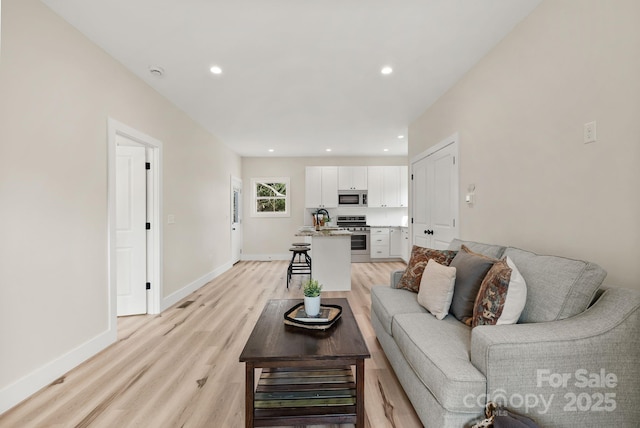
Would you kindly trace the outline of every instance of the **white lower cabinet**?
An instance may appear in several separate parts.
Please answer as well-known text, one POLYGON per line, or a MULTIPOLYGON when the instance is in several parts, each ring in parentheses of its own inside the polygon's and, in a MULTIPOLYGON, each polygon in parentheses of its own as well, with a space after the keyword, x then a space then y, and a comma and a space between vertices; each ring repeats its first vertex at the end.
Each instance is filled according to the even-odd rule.
POLYGON ((401 258, 407 262, 409 255, 409 237, 408 228, 404 227, 371 227, 371 259, 397 259, 401 258))
POLYGON ((398 258, 402 257, 402 248, 403 242, 402 235, 400 227, 393 227, 389 229, 389 256, 392 257, 398 257, 398 258))
POLYGON ((371 258, 390 258, 389 252, 390 248, 389 241, 389 228, 371 228, 371 258))
POLYGON ((401 258, 406 262, 404 263, 409 263, 410 253, 410 248, 409 231, 408 227, 402 227, 401 230, 402 245, 401 250, 401 258))

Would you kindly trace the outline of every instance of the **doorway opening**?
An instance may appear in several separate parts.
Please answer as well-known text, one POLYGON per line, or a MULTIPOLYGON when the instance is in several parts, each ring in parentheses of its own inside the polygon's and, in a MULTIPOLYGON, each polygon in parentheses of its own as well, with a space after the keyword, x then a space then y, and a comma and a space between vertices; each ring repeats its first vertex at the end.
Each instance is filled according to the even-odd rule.
MULTIPOLYGON (((119 297, 118 283, 121 283, 120 295, 127 294, 127 287, 137 287, 137 292, 141 290, 145 302, 144 313, 155 314, 161 312, 162 280, 161 259, 162 237, 161 207, 162 183, 162 142, 113 119, 109 118, 108 123, 108 269, 110 329, 114 334, 117 330, 117 316, 130 313, 118 305, 119 297), (144 227, 144 259, 140 261, 140 254, 134 256, 125 235, 130 231, 132 236, 137 233, 137 242, 141 242, 139 233, 133 230, 144 227), (136 275, 128 275, 132 270, 143 271, 144 281, 130 279, 136 275), (144 183, 141 191, 139 164, 141 158, 144 163, 144 183), (142 221, 139 214, 140 209, 145 212, 142 221), (135 200, 138 208, 133 207, 135 200), (140 198, 144 199, 141 207, 140 198)), ((120 306, 126 305, 120 298, 120 306)))
POLYGON ((243 238, 242 219, 243 212, 242 207, 242 179, 232 176, 231 177, 231 242, 232 264, 234 264, 240 261, 242 253, 242 242, 243 238))

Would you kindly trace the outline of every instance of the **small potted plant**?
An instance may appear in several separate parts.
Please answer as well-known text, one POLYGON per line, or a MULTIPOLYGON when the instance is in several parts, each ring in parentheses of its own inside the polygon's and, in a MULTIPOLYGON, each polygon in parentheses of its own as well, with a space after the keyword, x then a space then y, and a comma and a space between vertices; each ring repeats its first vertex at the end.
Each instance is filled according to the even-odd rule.
POLYGON ((322 287, 317 280, 310 279, 306 281, 303 287, 305 311, 307 315, 312 317, 317 316, 320 312, 320 296, 322 287))

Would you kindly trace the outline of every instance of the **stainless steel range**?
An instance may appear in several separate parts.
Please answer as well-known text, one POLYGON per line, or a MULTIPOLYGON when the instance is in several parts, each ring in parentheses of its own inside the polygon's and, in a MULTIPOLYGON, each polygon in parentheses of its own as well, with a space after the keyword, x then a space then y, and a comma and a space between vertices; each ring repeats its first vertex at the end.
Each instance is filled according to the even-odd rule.
POLYGON ((337 226, 341 228, 352 232, 351 239, 351 261, 355 263, 362 262, 370 262, 370 226, 366 224, 366 215, 350 215, 346 216, 342 215, 337 215, 337 226))

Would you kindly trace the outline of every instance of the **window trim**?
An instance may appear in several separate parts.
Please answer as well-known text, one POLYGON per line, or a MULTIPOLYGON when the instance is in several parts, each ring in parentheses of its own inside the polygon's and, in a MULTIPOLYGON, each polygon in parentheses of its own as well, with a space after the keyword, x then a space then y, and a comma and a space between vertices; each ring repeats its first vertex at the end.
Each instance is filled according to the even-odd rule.
POLYGON ((290 195, 291 191, 290 184, 290 177, 257 177, 251 179, 252 189, 252 203, 251 216, 254 217, 273 218, 278 217, 291 217, 290 200, 290 195), (286 193, 283 199, 285 200, 285 211, 281 212, 257 212, 257 201, 258 197, 257 192, 257 183, 284 183, 286 187, 286 193))

